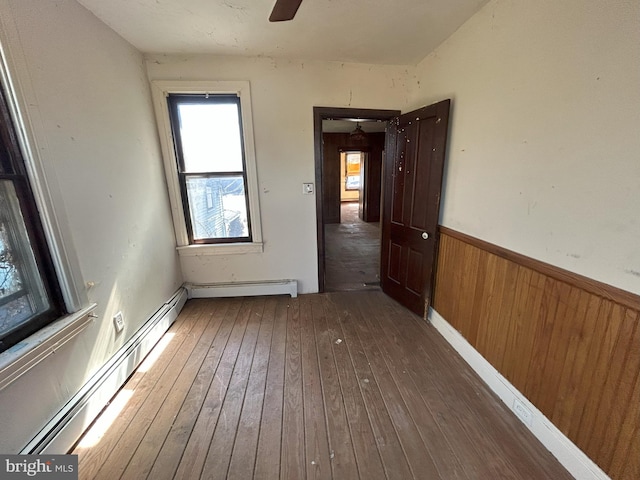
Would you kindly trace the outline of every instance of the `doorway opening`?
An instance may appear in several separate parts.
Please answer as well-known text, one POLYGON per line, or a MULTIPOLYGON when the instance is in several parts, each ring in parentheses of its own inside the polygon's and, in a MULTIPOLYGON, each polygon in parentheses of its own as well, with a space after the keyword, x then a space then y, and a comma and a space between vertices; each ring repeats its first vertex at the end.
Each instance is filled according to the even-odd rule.
POLYGON ((381 189, 383 156, 385 141, 385 127, 388 120, 399 115, 400 111, 339 108, 314 107, 315 170, 316 174, 316 211, 318 254, 318 284, 320 292, 329 291, 375 288, 379 285, 380 234, 381 189), (360 153, 359 171, 355 172, 355 159, 352 163, 352 170, 348 171, 347 154, 360 153), (342 190, 348 194, 343 199, 342 190), (354 199, 354 189, 357 195, 354 199))
MULTIPOLYGON (((380 282, 379 268, 380 238, 379 208, 374 211, 363 201, 369 196, 380 202, 381 184, 380 174, 370 175, 373 170, 380 171, 384 144, 384 132, 374 132, 374 130, 383 130, 387 122, 381 122, 368 128, 369 134, 363 135, 361 143, 372 144, 379 143, 379 148, 364 147, 354 148, 344 148, 336 147, 337 141, 350 142, 344 133, 334 133, 336 121, 324 120, 323 125, 326 150, 338 148, 340 165, 340 206, 338 222, 325 223, 325 291, 346 291, 379 288, 380 282)), ((325 150, 325 157, 334 158, 333 152, 325 150)), ((325 182, 335 182, 336 178, 325 178, 325 182)), ((359 125, 359 131, 364 132, 359 125)))

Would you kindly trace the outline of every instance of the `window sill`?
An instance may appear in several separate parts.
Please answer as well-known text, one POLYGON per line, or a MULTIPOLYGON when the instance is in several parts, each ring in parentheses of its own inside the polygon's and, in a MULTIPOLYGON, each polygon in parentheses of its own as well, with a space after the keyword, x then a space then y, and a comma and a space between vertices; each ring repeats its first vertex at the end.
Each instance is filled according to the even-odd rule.
POLYGON ((180 256, 203 256, 226 255, 232 255, 256 253, 263 253, 263 243, 253 242, 255 243, 236 243, 209 245, 190 245, 177 247, 177 250, 180 256))
POLYGON ((63 345, 83 331, 95 316, 92 311, 98 306, 94 304, 61 318, 47 326, 0 354, 0 390, 5 388, 14 381, 36 365, 52 354, 63 345))

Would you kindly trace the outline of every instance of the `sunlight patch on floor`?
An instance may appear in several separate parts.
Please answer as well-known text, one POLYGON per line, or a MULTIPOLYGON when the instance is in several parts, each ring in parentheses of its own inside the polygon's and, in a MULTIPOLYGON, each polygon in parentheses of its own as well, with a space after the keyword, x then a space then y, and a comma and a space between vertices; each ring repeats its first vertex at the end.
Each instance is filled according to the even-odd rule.
POLYGON ((134 390, 122 389, 114 398, 105 410, 101 414, 93 425, 84 435, 78 446, 80 448, 89 448, 97 445, 113 423, 133 395, 134 390))
POLYGON ((150 370, 153 365, 157 360, 163 352, 174 337, 174 333, 169 332, 165 334, 162 338, 136 370, 138 372, 145 373, 150 370))

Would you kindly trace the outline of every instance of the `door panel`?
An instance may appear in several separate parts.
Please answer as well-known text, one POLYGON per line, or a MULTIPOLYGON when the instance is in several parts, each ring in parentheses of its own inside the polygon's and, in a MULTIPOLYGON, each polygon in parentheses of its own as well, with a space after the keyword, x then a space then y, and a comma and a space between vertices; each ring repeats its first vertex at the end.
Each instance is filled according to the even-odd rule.
MULTIPOLYGON (((391 198, 391 212, 392 210, 391 222, 397 224, 403 224, 403 200, 405 176, 401 174, 391 176, 391 180, 393 183, 392 195, 387 198, 391 198)), ((405 145, 407 141, 407 133, 396 128, 395 147, 391 150, 387 150, 395 153, 389 156, 387 161, 392 163, 393 171, 401 172, 405 169, 406 163, 406 158, 405 145)), ((394 129, 396 123, 392 121, 389 125, 389 130, 394 129)))
POLYGON ((407 283, 406 288, 416 294, 420 295, 423 284, 422 276, 422 272, 424 268, 424 256, 422 252, 409 248, 408 252, 407 283))
POLYGON ((394 281, 400 285, 400 277, 402 258, 402 249, 401 245, 391 243, 390 250, 390 254, 388 264, 388 276, 390 280, 394 281))
POLYGON ((386 151, 391 153, 385 157, 384 204, 382 219, 382 247, 381 278, 383 291, 422 317, 430 303, 437 248, 438 234, 437 230, 442 179, 444 164, 450 100, 445 101, 402 115, 389 122, 386 151))
MULTIPOLYGON (((415 171, 415 175, 413 175, 413 198, 411 203, 412 209, 410 223, 411 227, 423 231, 429 227, 427 222, 429 213, 430 184, 424 185, 417 185, 419 179, 425 179, 429 178, 432 165, 430 161, 421 161, 414 167, 415 171)), ((433 148, 433 139, 435 128, 435 119, 434 117, 423 120, 424 124, 419 131, 420 136, 418 144, 427 148, 428 150, 433 148)))

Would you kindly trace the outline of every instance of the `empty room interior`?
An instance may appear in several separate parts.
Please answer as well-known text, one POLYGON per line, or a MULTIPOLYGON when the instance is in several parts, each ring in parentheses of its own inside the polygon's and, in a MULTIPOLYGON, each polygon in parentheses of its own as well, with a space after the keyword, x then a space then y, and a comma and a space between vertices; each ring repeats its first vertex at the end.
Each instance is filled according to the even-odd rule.
POLYGON ((157 478, 639 479, 640 466, 640 3, 636 1, 380 0, 107 0, 0 0, 0 455, 77 455, 79 478, 157 478))

